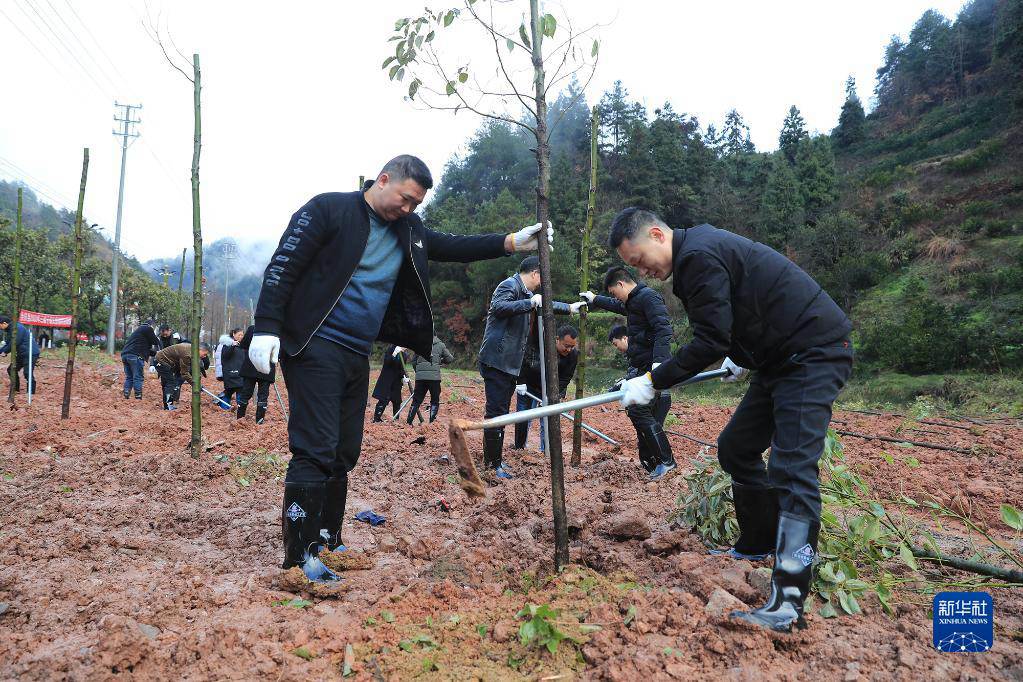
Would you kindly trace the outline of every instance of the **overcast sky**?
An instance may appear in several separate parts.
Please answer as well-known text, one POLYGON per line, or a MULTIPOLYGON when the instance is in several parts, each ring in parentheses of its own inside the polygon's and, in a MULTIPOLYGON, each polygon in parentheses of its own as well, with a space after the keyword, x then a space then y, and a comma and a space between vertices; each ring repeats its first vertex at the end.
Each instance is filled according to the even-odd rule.
MULTIPOLYGON (((229 235, 241 240, 277 240, 291 213, 317 192, 354 189, 359 174, 373 175, 387 159, 399 153, 415 153, 427 161, 438 180, 446 161, 461 149, 481 121, 468 113, 422 112, 403 99, 404 88, 389 82, 381 67, 395 18, 422 10, 423 0, 300 2, 152 0, 148 8, 185 54, 200 53, 203 75, 202 223, 206 243, 229 235)), ((190 168, 192 148, 192 85, 169 66, 141 26, 147 5, 127 0, 0 0, 0 61, 4 66, 3 106, 0 110, 0 177, 23 179, 46 201, 73 207, 79 185, 82 147, 90 147, 91 159, 85 214, 113 236, 120 156, 119 139, 111 135, 115 102, 142 103, 140 137, 129 147, 122 238, 123 249, 141 259, 175 255, 191 243, 190 168)), ((869 102, 875 72, 891 34, 905 34, 928 7, 954 18, 963 0, 863 0, 854 4, 822 0, 715 2, 683 0, 565 0, 549 9, 575 18, 577 25, 600 22, 600 64, 586 95, 591 105, 617 79, 651 110, 669 100, 677 111, 697 115, 702 125, 718 123, 733 106, 745 116, 758 150, 775 149, 780 124, 790 104, 798 105, 810 129, 827 132, 836 122, 847 74, 855 75, 863 102, 869 102)))

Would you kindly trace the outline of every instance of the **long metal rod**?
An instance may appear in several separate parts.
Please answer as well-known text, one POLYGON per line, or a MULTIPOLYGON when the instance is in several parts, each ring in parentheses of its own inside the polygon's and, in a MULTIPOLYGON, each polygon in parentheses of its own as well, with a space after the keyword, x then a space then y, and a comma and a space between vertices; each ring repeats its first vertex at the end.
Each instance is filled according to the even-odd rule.
POLYGON ((276 382, 276 374, 275 379, 273 383, 274 390, 279 403, 286 420, 286 422, 290 420, 289 414, 285 406, 278 388, 276 382))
POLYGON ((213 398, 222 405, 226 406, 227 409, 231 407, 230 403, 229 403, 210 391, 200 386, 200 390, 208 395, 213 398))
MULTIPOLYGON (((618 444, 619 442, 583 422, 581 424, 582 429, 603 440, 614 445, 618 444)), ((525 393, 526 396, 539 403, 542 401, 527 390, 525 393)), ((566 419, 574 423, 574 417, 568 413, 562 412, 561 416, 566 419)))
MULTIPOLYGON (((505 426, 565 412, 593 407, 621 400, 625 393, 623 389, 609 393, 599 394, 584 398, 512 413, 479 422, 470 423, 465 426, 474 429, 479 429, 505 426)), ((716 378, 722 378, 731 374, 730 370, 724 369, 717 369, 698 374, 687 380, 679 383, 671 388, 675 388, 716 378)))
MULTIPOLYGON (((544 328, 542 315, 537 314, 538 345, 540 357, 542 406, 548 406, 548 400, 546 378, 546 357, 544 345, 544 328)), ((542 417, 542 429, 544 444, 544 453, 550 453, 550 439, 549 435, 550 431, 547 417, 542 417)))

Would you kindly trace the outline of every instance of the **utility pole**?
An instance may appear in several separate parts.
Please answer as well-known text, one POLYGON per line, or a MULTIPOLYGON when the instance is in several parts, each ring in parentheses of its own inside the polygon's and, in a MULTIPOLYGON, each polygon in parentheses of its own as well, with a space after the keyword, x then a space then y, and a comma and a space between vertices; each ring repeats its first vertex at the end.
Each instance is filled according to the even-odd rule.
POLYGON ((228 301, 229 283, 231 263, 237 256, 237 244, 232 240, 227 240, 221 244, 221 257, 224 261, 225 273, 224 308, 223 320, 225 334, 227 333, 229 324, 228 301))
POLYGON ((122 150, 118 202, 116 218, 114 250, 112 260, 112 270, 110 314, 108 325, 107 352, 112 355, 114 351, 114 343, 117 309, 117 302, 119 271, 119 257, 126 159, 129 138, 136 138, 140 135, 132 130, 132 126, 141 123, 140 119, 133 118, 133 111, 142 109, 142 105, 121 104, 115 101, 115 107, 121 107, 121 118, 115 113, 114 120, 122 124, 120 131, 114 129, 113 134, 122 137, 122 150))

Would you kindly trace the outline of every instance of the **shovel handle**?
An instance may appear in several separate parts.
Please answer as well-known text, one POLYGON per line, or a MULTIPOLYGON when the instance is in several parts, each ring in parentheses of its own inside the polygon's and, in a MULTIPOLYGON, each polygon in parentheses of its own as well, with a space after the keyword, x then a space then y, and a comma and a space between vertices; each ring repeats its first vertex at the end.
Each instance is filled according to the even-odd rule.
MULTIPOLYGON (((621 400, 625 394, 624 389, 579 399, 542 406, 528 410, 518 411, 479 422, 467 422, 460 425, 463 430, 479 430, 487 428, 500 427, 528 421, 534 419, 558 415, 562 412, 569 412, 597 406, 621 400)), ((731 371, 727 369, 717 369, 698 374, 685 381, 676 384, 673 388, 731 375, 731 371)))

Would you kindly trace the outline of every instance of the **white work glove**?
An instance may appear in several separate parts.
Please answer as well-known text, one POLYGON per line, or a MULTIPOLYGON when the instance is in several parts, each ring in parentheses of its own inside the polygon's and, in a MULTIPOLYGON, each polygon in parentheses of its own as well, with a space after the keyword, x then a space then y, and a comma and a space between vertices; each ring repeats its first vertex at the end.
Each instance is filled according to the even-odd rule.
POLYGON ((653 400, 655 393, 650 373, 647 373, 626 381, 622 384, 621 389, 625 392, 620 403, 625 407, 629 407, 635 405, 644 405, 649 403, 653 400))
MULTIPOLYGON (((516 252, 525 251, 532 251, 538 249, 538 234, 541 228, 541 223, 536 224, 523 228, 513 234, 513 247, 516 252)), ((551 222, 547 221, 547 235, 551 251, 553 251, 553 241, 554 233, 551 222)))
POLYGON ((518 384, 515 388, 515 392, 520 396, 524 396, 527 391, 527 384, 518 384))
POLYGON ((534 309, 541 307, 542 303, 542 294, 535 294, 530 297, 531 307, 534 309))
POLYGON ((579 314, 579 310, 588 304, 585 302, 581 301, 579 302, 575 302, 569 305, 570 314, 576 315, 579 314))
POLYGON ((655 370, 662 364, 659 362, 653 362, 651 366, 651 371, 655 370))
POLYGON ((258 372, 264 374, 268 374, 271 370, 271 365, 278 362, 280 347, 280 338, 274 335, 256 335, 251 339, 248 355, 250 361, 258 372))
POLYGON ((157 372, 156 367, 151 365, 150 365, 148 369, 148 373, 152 374, 156 374, 157 372))
POLYGON ((743 375, 749 371, 748 369, 739 366, 733 362, 730 358, 726 357, 720 368, 729 370, 731 374, 721 378, 721 381, 730 383, 738 381, 743 375))
POLYGON ((403 347, 398 347, 396 346, 394 351, 392 353, 392 357, 396 357, 403 351, 403 347))
POLYGON ((403 380, 402 378, 404 384, 407 385, 411 383, 411 379, 407 376, 403 376, 403 380))
POLYGON ((588 304, 592 304, 595 298, 595 294, 589 291, 579 292, 580 298, 584 299, 588 304))

